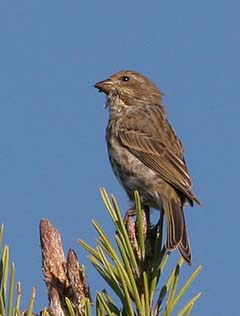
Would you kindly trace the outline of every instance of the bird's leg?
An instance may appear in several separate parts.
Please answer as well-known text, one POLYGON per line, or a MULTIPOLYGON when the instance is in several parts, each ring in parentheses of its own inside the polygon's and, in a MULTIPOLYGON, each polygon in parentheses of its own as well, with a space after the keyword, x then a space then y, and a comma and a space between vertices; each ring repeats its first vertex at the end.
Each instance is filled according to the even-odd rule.
MULTIPOLYGON (((149 230, 151 226, 150 221, 150 211, 149 207, 144 206, 142 209, 142 222, 144 232, 147 237, 149 230)), ((135 223, 134 226, 135 226, 137 222, 137 217, 134 221, 133 217, 134 217, 137 215, 136 208, 135 206, 131 208, 126 212, 124 219, 125 225, 127 225, 134 222, 135 223)))
POLYGON ((125 215, 124 220, 126 222, 130 216, 131 217, 136 216, 136 208, 135 207, 136 206, 132 207, 129 209, 128 210, 125 215))
MULTIPOLYGON (((124 219, 125 222, 127 220, 129 216, 134 217, 132 216, 136 216, 136 214, 137 214, 135 205, 129 209, 126 213, 124 219)), ((146 207, 146 206, 142 208, 142 211, 145 213, 147 220, 148 223, 150 220, 150 214, 149 216, 150 212, 149 207, 146 207)))

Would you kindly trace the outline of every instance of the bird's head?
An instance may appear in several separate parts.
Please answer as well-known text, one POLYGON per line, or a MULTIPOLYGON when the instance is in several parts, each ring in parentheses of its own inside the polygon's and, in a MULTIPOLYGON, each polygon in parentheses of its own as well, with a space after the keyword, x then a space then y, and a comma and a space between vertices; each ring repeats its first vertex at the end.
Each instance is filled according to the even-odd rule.
POLYGON ((107 96, 107 101, 106 105, 112 108, 116 108, 119 103, 119 107, 137 106, 143 104, 151 104, 160 105, 162 96, 163 95, 153 82, 146 77, 134 71, 128 70, 124 70, 126 71, 121 71, 111 76, 107 79, 99 82, 94 85, 100 92, 104 92, 107 96))

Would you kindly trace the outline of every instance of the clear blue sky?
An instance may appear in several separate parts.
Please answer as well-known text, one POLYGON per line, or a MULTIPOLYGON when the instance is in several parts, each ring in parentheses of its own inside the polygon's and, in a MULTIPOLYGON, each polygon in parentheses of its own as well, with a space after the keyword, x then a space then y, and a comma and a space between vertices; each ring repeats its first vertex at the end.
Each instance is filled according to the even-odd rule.
MULTIPOLYGON (((13 1, 1 0, 0 7, 1 48, 0 53, 0 199, 1 221, 6 225, 5 241, 11 246, 12 257, 17 267, 17 279, 23 281, 24 301, 27 302, 31 287, 35 285, 38 290, 38 307, 47 304, 46 290, 42 279, 38 227, 41 218, 47 217, 59 228, 63 236, 65 248, 74 247, 83 263, 87 264, 86 253, 77 244, 77 238, 83 238, 94 246, 96 235, 90 223, 94 217, 111 233, 108 216, 100 197, 99 188, 103 186, 116 195, 123 210, 128 209, 129 203, 125 194, 114 177, 108 162, 104 137, 108 114, 104 109, 105 98, 93 88, 94 83, 117 71, 128 68, 139 71, 151 78, 165 94, 164 103, 168 110, 169 118, 185 146, 186 159, 194 181, 194 190, 206 207, 186 208, 187 218, 193 250, 193 270, 198 264, 203 264, 203 272, 194 286, 192 293, 200 290, 204 293, 195 310, 194 316, 209 315, 239 315, 239 232, 240 213, 238 204, 239 190, 240 80, 240 24, 239 20, 240 4, 238 0, 186 1, 55 1, 13 1)), ((94 291, 105 286, 92 267, 88 265, 89 280, 94 291)))

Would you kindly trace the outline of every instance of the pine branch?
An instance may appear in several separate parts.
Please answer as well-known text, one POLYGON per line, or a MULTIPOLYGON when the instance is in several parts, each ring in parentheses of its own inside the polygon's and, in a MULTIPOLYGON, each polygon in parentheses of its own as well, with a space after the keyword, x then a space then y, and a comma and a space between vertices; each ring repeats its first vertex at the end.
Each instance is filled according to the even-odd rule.
MULTIPOLYGON (((106 190, 102 189, 101 193, 112 222, 116 229, 115 241, 106 234, 103 227, 93 220, 93 225, 99 236, 96 248, 81 240, 80 244, 90 253, 89 260, 94 266, 109 286, 110 290, 98 291, 96 299, 96 316, 112 316, 116 315, 125 316, 191 316, 193 308, 202 293, 198 293, 183 306, 182 301, 190 287, 201 271, 201 265, 194 271, 183 285, 180 279, 183 274, 184 260, 181 258, 169 274, 169 260, 170 254, 166 250, 162 240, 163 222, 163 215, 160 216, 159 220, 155 225, 151 225, 151 217, 148 209, 142 209, 138 193, 135 194, 136 215, 123 218, 115 197, 107 194, 106 190)), ((40 222, 40 236, 42 251, 42 264, 45 281, 48 290, 49 308, 45 308, 39 315, 46 316, 90 316, 92 312, 90 293, 84 268, 80 263, 74 250, 70 249, 66 259, 64 252, 60 233, 46 218, 40 222)), ((15 264, 10 262, 9 246, 3 245, 3 226, 0 227, 0 239, 1 260, 0 269, 0 316, 7 316, 38 315, 33 312, 36 292, 34 287, 31 298, 27 311, 22 312, 21 307, 22 290, 21 283, 15 283, 15 264)))
MULTIPOLYGON (((98 293, 96 300, 97 315, 150 316, 158 316, 162 315, 167 316, 173 315, 186 292, 189 287, 201 271, 201 266, 197 268, 185 284, 180 289, 179 284, 180 275, 184 262, 181 258, 165 283, 162 282, 162 277, 170 255, 166 250, 162 242, 163 220, 162 214, 158 222, 155 226, 151 226, 149 210, 144 208, 142 211, 139 195, 135 192, 136 218, 129 216, 124 220, 122 217, 118 204, 114 196, 109 197, 105 189, 101 189, 101 194, 116 230, 115 239, 116 247, 111 241, 102 228, 95 220, 93 224, 99 235, 98 243, 95 249, 81 240, 80 243, 90 254, 89 259, 94 266, 121 302, 116 304, 110 294, 105 291, 98 293), (159 285, 161 288, 160 293, 158 289, 159 285)), ((195 297, 180 310, 179 315, 190 315, 194 304, 202 293, 198 293, 195 297)))

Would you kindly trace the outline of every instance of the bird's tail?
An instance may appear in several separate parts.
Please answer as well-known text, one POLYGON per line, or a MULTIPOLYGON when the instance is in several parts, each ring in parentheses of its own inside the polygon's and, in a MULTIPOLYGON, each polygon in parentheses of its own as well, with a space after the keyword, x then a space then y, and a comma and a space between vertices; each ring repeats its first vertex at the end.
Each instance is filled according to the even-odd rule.
MULTIPOLYGON (((182 256, 186 262, 190 265, 191 265, 192 261, 192 255, 189 238, 188 239, 188 234, 185 222, 185 218, 184 221, 184 227, 183 232, 182 239, 178 246, 179 251, 182 256)), ((184 218, 184 215, 183 216, 184 218)))
POLYGON ((187 232, 185 221, 182 204, 178 201, 173 198, 169 199, 170 198, 163 198, 162 203, 163 201, 163 207, 164 213, 166 217, 167 227, 167 233, 166 246, 167 250, 172 251, 178 247, 179 251, 184 259, 188 264, 191 264, 191 250, 187 232))

